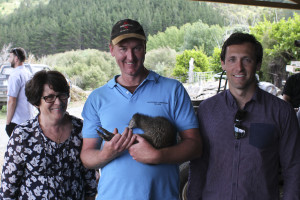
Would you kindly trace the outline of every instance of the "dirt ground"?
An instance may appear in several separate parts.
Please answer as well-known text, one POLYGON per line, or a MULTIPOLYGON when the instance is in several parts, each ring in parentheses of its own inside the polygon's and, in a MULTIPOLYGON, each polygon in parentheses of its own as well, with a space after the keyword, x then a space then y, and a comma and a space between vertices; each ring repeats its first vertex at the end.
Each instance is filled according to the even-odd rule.
MULTIPOLYGON (((0 154, 0 171, 2 174, 2 168, 3 164, 4 156, 5 151, 2 151, 1 149, 0 154)), ((1 179, 0 182, 1 184, 1 179)))

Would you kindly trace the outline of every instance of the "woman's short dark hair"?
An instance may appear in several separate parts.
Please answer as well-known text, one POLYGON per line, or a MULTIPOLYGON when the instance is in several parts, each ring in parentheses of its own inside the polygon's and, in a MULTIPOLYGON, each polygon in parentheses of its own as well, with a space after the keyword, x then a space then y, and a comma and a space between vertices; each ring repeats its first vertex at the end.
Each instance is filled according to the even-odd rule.
POLYGON ((16 56, 17 56, 20 62, 24 62, 26 59, 26 52, 23 48, 19 47, 17 47, 12 49, 11 48, 10 53, 12 53, 16 56))
POLYGON ((39 106, 40 104, 44 89, 44 84, 48 84, 50 88, 56 92, 65 93, 69 94, 70 92, 70 88, 68 83, 66 79, 63 74, 57 71, 49 71, 43 70, 36 73, 35 74, 32 79, 27 82, 25 88, 25 94, 27 98, 28 102, 35 106, 39 106))
POLYGON ((224 43, 222 47, 222 51, 221 52, 220 57, 223 62, 225 62, 225 58, 227 49, 228 46, 241 44, 246 43, 250 43, 254 45, 256 58, 256 63, 260 63, 262 62, 263 54, 263 48, 260 42, 258 42, 254 36, 250 34, 246 33, 237 32, 230 35, 230 36, 224 43))

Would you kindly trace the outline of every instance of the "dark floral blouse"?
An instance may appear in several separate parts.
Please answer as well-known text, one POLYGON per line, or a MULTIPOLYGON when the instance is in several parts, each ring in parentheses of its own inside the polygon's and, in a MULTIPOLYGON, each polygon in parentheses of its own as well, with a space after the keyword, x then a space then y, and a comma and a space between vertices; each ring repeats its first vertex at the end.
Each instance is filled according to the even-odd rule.
POLYGON ((0 191, 0 199, 51 200, 58 200, 62 199, 75 200, 80 200, 90 196, 96 196, 97 190, 96 171, 86 169, 81 162, 80 157, 80 152, 82 145, 82 120, 70 115, 73 126, 71 136, 63 143, 58 144, 46 137, 40 127, 37 116, 36 118, 29 120, 25 123, 16 127, 8 143, 7 150, 5 154, 0 191))

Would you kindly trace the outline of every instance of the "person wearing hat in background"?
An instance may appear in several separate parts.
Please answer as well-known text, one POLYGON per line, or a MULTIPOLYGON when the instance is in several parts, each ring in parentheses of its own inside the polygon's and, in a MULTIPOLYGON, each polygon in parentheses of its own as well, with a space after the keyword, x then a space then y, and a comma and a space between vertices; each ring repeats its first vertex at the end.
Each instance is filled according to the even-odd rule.
POLYGON ((8 90, 7 94, 8 98, 7 105, 7 110, 6 131, 8 136, 10 137, 16 125, 20 124, 30 119, 34 116, 34 109, 32 105, 27 101, 25 94, 25 85, 27 81, 31 78, 32 74, 27 70, 23 64, 26 58, 26 53, 23 48, 17 47, 19 48, 14 48, 10 50, 9 61, 13 70, 9 77, 8 82, 8 90))
MULTIPOLYGON (((175 80, 163 77, 156 73, 145 68, 144 63, 146 51, 146 37, 142 26, 136 21, 129 19, 124 19, 114 25, 111 33, 110 52, 120 68, 121 75, 117 75, 105 85, 93 91, 89 96, 84 106, 82 114, 84 120, 83 131, 83 145, 81 153, 81 158, 84 165, 89 168, 101 168, 101 175, 98 187, 98 194, 97 199, 132 200, 136 199, 140 200, 144 199, 159 200, 163 199, 174 200, 179 198, 179 176, 178 163, 193 159, 201 156, 202 143, 198 129, 198 123, 189 97, 181 83, 175 80), (156 149, 147 142, 143 137, 139 136, 141 129, 128 129, 128 124, 132 116, 138 112, 152 117, 161 116, 167 118, 176 128, 182 138, 180 142, 167 148, 156 149), (111 140, 105 142, 101 140, 97 133, 98 125, 116 134, 111 140)), ((176 141, 176 132, 174 132, 174 141, 176 141)))

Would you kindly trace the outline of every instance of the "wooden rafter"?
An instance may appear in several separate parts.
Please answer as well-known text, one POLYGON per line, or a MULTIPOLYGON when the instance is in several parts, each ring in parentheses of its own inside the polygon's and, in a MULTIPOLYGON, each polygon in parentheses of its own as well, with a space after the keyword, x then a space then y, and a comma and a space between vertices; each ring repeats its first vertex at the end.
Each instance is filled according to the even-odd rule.
POLYGON ((300 0, 291 0, 289 1, 294 3, 282 3, 267 1, 249 0, 191 0, 194 1, 201 1, 206 2, 221 3, 236 4, 245 5, 256 6, 269 7, 278 8, 291 9, 300 10, 300 0))

